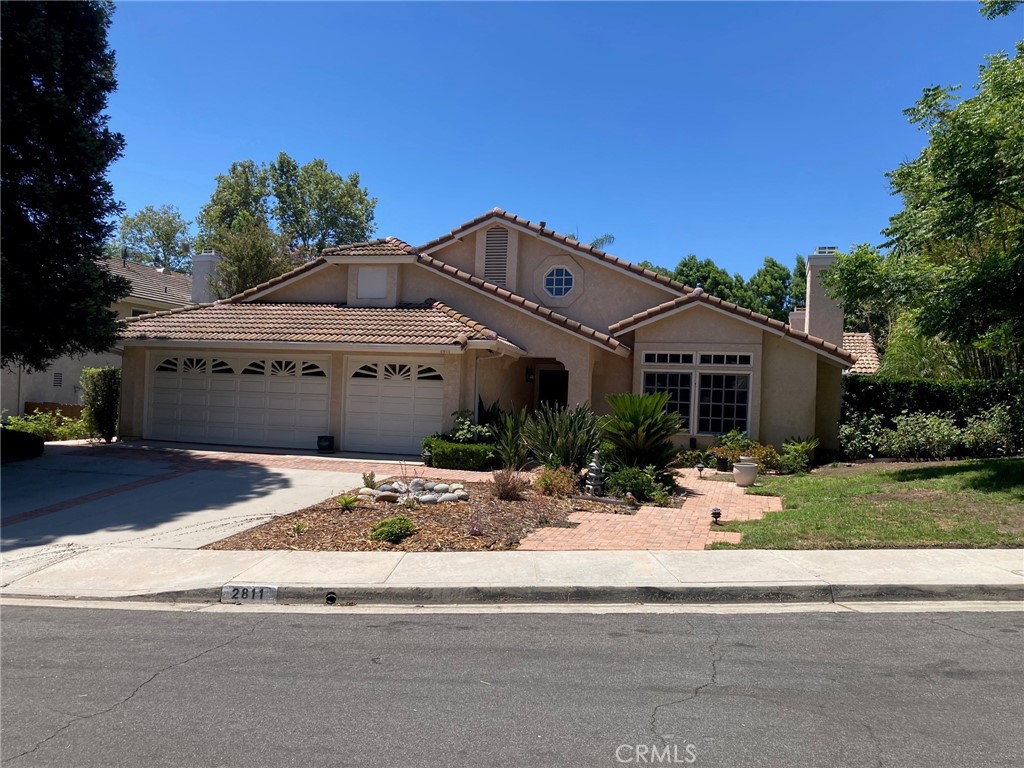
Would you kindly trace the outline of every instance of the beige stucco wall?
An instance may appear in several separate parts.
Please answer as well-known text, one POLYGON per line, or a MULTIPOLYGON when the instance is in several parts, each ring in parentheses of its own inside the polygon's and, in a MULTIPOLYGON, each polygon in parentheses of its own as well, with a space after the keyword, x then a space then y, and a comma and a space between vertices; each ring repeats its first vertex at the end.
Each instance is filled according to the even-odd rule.
POLYGON ((762 365, 760 442, 779 446, 786 439, 795 435, 808 435, 815 433, 815 409, 818 354, 765 331, 762 365))
POLYGON ((632 391, 633 369, 633 362, 631 358, 626 358, 594 348, 592 355, 592 380, 591 407, 597 414, 606 414, 611 411, 605 399, 607 395, 632 391))
POLYGON ((348 265, 329 265, 324 268, 306 276, 301 279, 270 292, 260 298, 260 302, 279 303, 295 302, 308 303, 345 303, 348 297, 348 265))
POLYGON ((817 391, 814 434, 821 442, 821 447, 827 450, 838 450, 840 446, 838 436, 838 425, 840 416, 842 368, 823 359, 819 358, 817 364, 817 391))
MULTIPOLYGON (((589 326, 600 330, 629 316, 673 298, 677 293, 586 256, 565 250, 548 241, 524 232, 518 232, 517 261, 514 284, 506 286, 515 293, 589 326), (543 277, 551 267, 560 265, 567 267, 576 277, 574 288, 563 300, 554 299, 543 291, 543 277)), ((486 230, 479 230, 466 236, 463 241, 452 242, 431 255, 471 274, 476 273, 476 238, 486 230)), ((415 273, 406 273, 413 280, 415 273)))
POLYGON ((143 435, 145 400, 146 354, 143 348, 129 347, 124 350, 122 362, 122 379, 119 435, 122 439, 137 438, 143 435))

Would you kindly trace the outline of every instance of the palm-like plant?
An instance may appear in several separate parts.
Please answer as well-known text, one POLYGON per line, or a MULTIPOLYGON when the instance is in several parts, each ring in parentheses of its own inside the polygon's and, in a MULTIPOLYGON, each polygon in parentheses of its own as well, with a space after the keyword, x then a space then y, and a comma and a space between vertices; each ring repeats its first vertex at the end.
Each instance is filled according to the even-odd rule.
POLYGON ((669 393, 660 392, 649 394, 625 393, 606 396, 606 400, 612 409, 612 415, 606 421, 604 427, 606 440, 615 446, 616 454, 625 466, 640 467, 653 466, 658 473, 664 471, 675 458, 678 451, 672 440, 683 428, 678 414, 665 410, 669 400, 669 393))
POLYGON ((530 451, 536 459, 549 468, 567 467, 577 472, 587 465, 593 452, 597 449, 601 439, 603 420, 591 411, 588 404, 579 405, 571 409, 545 404, 524 423, 522 431, 530 451))
POLYGON ((529 418, 524 407, 519 411, 499 412, 495 422, 488 425, 495 448, 495 452, 504 468, 515 471, 521 470, 530 458, 530 452, 523 433, 523 427, 529 418))

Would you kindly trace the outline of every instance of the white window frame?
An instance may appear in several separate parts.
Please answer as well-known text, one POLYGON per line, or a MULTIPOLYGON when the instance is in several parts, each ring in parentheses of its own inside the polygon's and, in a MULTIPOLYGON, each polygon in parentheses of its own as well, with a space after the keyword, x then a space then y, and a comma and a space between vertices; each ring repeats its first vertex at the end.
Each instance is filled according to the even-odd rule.
MULTIPOLYGON (((545 294, 551 298, 558 299, 563 299, 569 296, 576 288, 577 276, 574 270, 566 264, 555 264, 547 269, 542 278, 542 283, 545 294), (552 293, 548 286, 548 277, 556 270, 562 270, 568 277, 568 286, 564 292, 560 294, 552 293)), ((562 281, 566 280, 563 276, 562 281)))
MULTIPOLYGON (((694 423, 696 430, 692 434, 711 436, 723 435, 732 430, 716 431, 700 431, 701 416, 700 412, 702 384, 702 376, 729 376, 744 377, 747 382, 747 401, 744 405, 746 409, 743 428, 733 425, 733 429, 740 428, 742 432, 749 434, 750 429, 752 406, 752 373, 750 372, 715 369, 716 370, 696 370, 696 398, 694 398, 694 423)), ((724 420, 724 417, 716 417, 708 416, 708 420, 715 419, 724 420)), ((734 415, 731 419, 736 420, 734 415)))
MULTIPOLYGON (((685 420, 684 430, 688 433, 692 433, 692 417, 694 401, 694 372, 690 369, 682 369, 678 366, 671 369, 666 367, 658 368, 646 368, 641 370, 641 392, 647 393, 646 379, 648 375, 676 375, 689 377, 688 398, 686 411, 679 410, 675 411, 685 420)), ((657 392, 667 390, 659 390, 655 388, 651 391, 657 392)))

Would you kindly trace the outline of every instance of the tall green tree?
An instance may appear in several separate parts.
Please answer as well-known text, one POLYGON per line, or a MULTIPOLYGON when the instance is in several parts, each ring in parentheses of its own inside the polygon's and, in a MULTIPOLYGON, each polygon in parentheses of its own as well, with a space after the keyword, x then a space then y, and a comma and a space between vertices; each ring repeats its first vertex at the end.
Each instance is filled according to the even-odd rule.
POLYGON ((147 206, 134 215, 124 216, 121 220, 119 240, 122 246, 133 260, 178 272, 191 273, 191 260, 192 238, 189 232, 190 222, 184 219, 176 207, 169 205, 164 205, 158 208, 147 206))
POLYGON ((251 220, 269 223, 270 215, 270 180, 268 170, 250 159, 232 163, 227 173, 216 176, 216 187, 209 202, 201 209, 197 221, 202 245, 207 247, 218 234, 230 230, 237 219, 244 214, 251 220))
POLYGON ((229 227, 219 229, 210 242, 221 256, 213 277, 213 290, 220 299, 231 296, 285 273, 297 265, 290 251, 287 237, 273 231, 267 222, 245 214, 240 214, 229 227))
POLYGON ((791 291, 792 276, 789 269, 771 257, 765 257, 763 264, 746 283, 737 288, 736 304, 784 322, 788 321, 788 315, 793 306, 791 291))
POLYGON ((286 153, 281 153, 267 170, 274 202, 271 211, 281 233, 289 237, 291 245, 307 255, 315 255, 329 245, 356 242, 367 240, 374 230, 374 211, 377 200, 369 197, 366 189, 361 187, 359 174, 355 171, 346 178, 330 170, 326 162, 319 158, 301 166, 286 153))
POLYGON ((673 279, 690 287, 694 288, 700 285, 704 291, 724 300, 729 301, 736 301, 738 294, 738 287, 742 286, 743 280, 739 274, 732 276, 710 259, 698 259, 696 255, 690 254, 679 261, 672 275, 673 279))
POLYGON ((1024 197, 1024 40, 1016 44, 1016 56, 995 55, 981 68, 977 94, 958 101, 955 88, 927 87, 918 103, 904 113, 928 135, 928 144, 917 157, 888 174, 893 191, 902 197, 903 209, 891 218, 886 234, 894 256, 914 256, 926 264, 936 276, 935 288, 922 299, 918 324, 923 332, 965 345, 971 345, 1020 358, 1024 332, 1024 197))
POLYGON ((793 307, 804 306, 806 303, 806 260, 804 256, 798 254, 796 257, 790 286, 791 296, 791 303, 793 307))
POLYGON ((21 365, 31 370, 42 370, 56 357, 105 351, 114 344, 120 324, 108 305, 129 293, 129 281, 111 275, 102 264, 103 246, 115 227, 112 221, 122 210, 106 177, 108 166, 122 154, 124 137, 109 129, 105 111, 109 94, 116 90, 115 57, 106 40, 114 5, 108 2, 6 2, 2 3, 0 60, 4 86, 0 90, 2 122, 0 255, 2 318, 2 364, 7 367, 21 365))

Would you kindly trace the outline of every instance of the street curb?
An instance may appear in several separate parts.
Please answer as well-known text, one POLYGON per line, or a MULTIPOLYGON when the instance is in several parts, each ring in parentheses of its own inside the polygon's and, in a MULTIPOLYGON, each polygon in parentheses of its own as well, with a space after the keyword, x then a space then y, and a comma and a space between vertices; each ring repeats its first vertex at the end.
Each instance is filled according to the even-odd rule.
MULTIPOLYGON (((748 603, 790 603, 803 602, 832 603, 864 601, 926 601, 930 600, 997 601, 1024 601, 1024 584, 936 585, 932 584, 850 585, 766 585, 677 586, 417 586, 400 587, 346 586, 331 587, 279 586, 276 604, 315 604, 345 606, 355 604, 412 604, 555 603, 574 604, 597 603, 663 603, 698 604, 748 603)), ((221 603, 221 587, 214 587, 123 596, 25 595, 6 593, 4 597, 16 598, 159 602, 221 603)))

